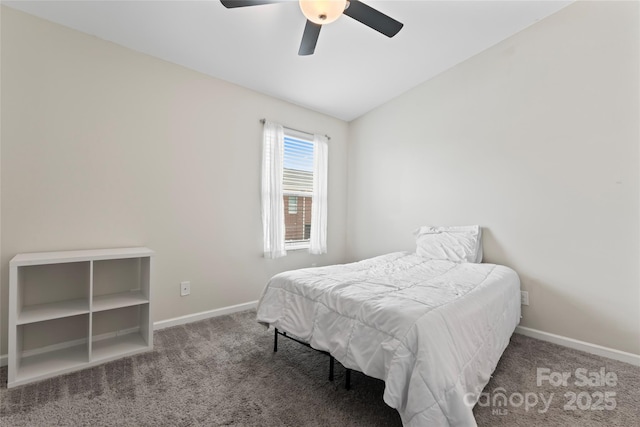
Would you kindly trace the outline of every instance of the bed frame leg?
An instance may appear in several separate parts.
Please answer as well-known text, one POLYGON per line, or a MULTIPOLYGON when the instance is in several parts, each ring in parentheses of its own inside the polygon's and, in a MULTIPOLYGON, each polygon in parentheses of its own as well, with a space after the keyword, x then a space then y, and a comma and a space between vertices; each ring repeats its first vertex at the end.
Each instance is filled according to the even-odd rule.
POLYGON ((334 361, 335 361, 334 357, 330 355, 330 359, 329 376, 329 381, 333 381, 334 379, 334 361))
POLYGON ((346 368, 345 381, 345 388, 346 390, 350 390, 351 374, 351 369, 346 368))
MULTIPOLYGON (((273 351, 277 353, 278 347, 278 335, 280 334, 286 337, 303 344, 308 347, 312 347, 307 343, 305 343, 293 337, 289 337, 286 332, 281 332, 276 328, 274 326, 274 344, 273 351)), ((322 353, 328 354, 330 359, 329 370, 329 381, 333 381, 334 379, 335 358, 327 352, 322 351, 322 353)), ((350 391, 351 373, 351 369, 346 369, 345 382, 345 389, 350 391)))

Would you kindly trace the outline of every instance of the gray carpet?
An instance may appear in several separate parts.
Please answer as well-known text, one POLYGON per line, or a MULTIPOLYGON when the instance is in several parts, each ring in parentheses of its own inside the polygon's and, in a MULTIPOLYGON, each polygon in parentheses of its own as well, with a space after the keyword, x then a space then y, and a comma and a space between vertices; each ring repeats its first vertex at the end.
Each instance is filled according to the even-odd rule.
MULTIPOLYGON (((267 331, 255 322, 255 312, 250 311, 156 331, 154 352, 123 359, 93 368, 10 390, 6 389, 6 367, 0 369, 0 426, 48 426, 52 425, 95 426, 348 426, 402 426, 397 412, 382 403, 384 383, 355 372, 352 376, 352 391, 343 390, 344 369, 336 363, 336 380, 332 383, 327 380, 328 357, 281 337, 278 353, 272 353, 272 330, 267 331)), ((640 418, 640 368, 565 348, 515 334, 485 391, 487 395, 474 410, 479 426, 637 426, 640 418), (618 376, 614 386, 609 375, 609 385, 579 387, 574 385, 576 368, 584 368, 589 372, 598 372, 602 367, 618 376), (567 386, 554 387, 545 380, 541 386, 536 385, 536 368, 549 368, 550 372, 572 372, 567 386), (489 404, 502 389, 510 400, 503 406, 489 404), (578 397, 575 411, 564 407, 572 402, 564 394, 572 392, 578 397), (535 407, 532 392, 552 403, 545 412, 541 398, 535 407), (530 407, 525 409, 518 395, 529 400, 530 407), (595 402, 608 391, 607 402, 595 402), (615 409, 595 409, 616 404, 615 409)))

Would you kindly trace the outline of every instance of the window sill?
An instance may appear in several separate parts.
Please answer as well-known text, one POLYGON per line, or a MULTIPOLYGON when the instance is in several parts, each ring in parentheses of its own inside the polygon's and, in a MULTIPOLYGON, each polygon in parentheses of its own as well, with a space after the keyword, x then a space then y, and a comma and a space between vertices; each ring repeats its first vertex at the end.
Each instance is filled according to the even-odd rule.
POLYGON ((290 251, 303 250, 307 250, 310 248, 310 244, 308 242, 305 242, 301 243, 297 243, 285 244, 285 250, 290 251))

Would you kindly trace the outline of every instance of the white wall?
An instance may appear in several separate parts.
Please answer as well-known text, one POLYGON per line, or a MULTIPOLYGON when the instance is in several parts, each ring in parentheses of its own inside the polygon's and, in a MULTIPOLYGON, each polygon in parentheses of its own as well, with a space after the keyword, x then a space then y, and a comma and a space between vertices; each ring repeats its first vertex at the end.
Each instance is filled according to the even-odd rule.
POLYGON ((484 228, 485 261, 509 265, 521 275, 523 289, 529 291, 531 306, 523 308, 523 326, 640 355, 639 146, 639 13, 637 2, 578 2, 349 124, 349 153, 348 254, 352 260, 396 250, 414 250, 412 230, 423 224, 481 224, 484 228))
MULTIPOLYGON (((124 48, 2 6, 2 54, 1 265, 5 266, 16 253, 37 251, 145 245, 157 251, 153 317, 156 321, 256 300, 269 277, 282 270, 341 262, 345 253, 346 215, 346 123, 124 48), (330 135, 329 216, 328 255, 312 256, 301 250, 280 260, 267 260, 262 257, 260 202, 261 117, 301 129, 330 135), (179 297, 179 281, 191 280, 191 296, 179 297)), ((5 326, 7 318, 8 269, 2 269, 0 320, 5 326)), ((6 353, 6 329, 2 329, 0 354, 6 353)))

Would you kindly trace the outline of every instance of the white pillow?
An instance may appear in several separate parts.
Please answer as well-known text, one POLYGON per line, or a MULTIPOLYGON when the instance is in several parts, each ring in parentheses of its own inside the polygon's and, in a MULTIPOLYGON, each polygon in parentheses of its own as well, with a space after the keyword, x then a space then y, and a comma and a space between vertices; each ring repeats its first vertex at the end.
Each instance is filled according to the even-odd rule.
POLYGON ((429 259, 442 260, 447 260, 462 263, 466 262, 479 263, 482 261, 482 255, 481 228, 477 225, 471 226, 459 226, 441 227, 423 226, 414 231, 417 247, 416 254, 429 259))

